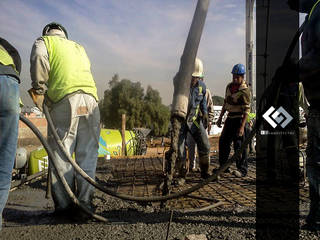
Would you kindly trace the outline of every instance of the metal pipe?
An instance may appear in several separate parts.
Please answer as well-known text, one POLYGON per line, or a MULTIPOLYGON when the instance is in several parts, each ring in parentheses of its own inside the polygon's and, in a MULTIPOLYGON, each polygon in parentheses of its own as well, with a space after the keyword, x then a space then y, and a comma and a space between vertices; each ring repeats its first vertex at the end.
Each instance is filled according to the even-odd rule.
POLYGON ((174 90, 172 108, 172 115, 175 116, 176 115, 180 117, 185 118, 187 114, 188 100, 190 86, 191 76, 194 69, 194 64, 198 49, 202 32, 204 26, 209 4, 210 0, 198 0, 197 6, 194 14, 192 22, 180 62, 179 70, 173 80, 174 86, 174 90))

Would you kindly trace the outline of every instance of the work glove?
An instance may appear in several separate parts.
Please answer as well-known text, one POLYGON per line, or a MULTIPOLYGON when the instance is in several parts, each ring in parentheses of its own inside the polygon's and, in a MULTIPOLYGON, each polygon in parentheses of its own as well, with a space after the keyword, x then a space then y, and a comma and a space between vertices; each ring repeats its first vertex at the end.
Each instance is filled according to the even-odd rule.
POLYGON ((203 124, 206 129, 208 128, 209 124, 209 119, 208 114, 204 114, 203 117, 203 124))
POLYGON ((44 100, 44 95, 37 94, 36 90, 33 88, 32 88, 28 90, 28 92, 33 101, 36 106, 36 108, 37 106, 42 113, 43 111, 43 106, 42 108, 44 100))

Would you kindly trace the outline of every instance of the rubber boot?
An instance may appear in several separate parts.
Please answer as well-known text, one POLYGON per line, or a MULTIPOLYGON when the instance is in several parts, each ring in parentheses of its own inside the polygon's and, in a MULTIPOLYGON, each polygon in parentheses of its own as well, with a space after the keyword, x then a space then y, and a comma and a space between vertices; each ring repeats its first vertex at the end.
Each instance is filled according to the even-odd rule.
POLYGON ((206 155, 200 156, 199 159, 199 163, 201 171, 201 178, 206 179, 209 177, 210 177, 209 170, 209 156, 207 153, 206 155))

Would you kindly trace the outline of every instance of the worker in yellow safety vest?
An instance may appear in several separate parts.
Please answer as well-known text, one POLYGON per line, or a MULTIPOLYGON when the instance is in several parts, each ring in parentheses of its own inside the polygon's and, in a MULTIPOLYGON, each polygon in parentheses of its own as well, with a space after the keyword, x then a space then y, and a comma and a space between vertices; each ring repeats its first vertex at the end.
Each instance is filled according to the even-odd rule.
MULTIPOLYGON (((100 133, 100 115, 98 105, 98 99, 96 86, 90 68, 90 62, 84 48, 80 44, 68 39, 68 34, 65 28, 59 23, 52 22, 44 27, 41 37, 36 40, 33 46, 30 58, 30 70, 32 82, 32 89, 28 90, 35 96, 34 101, 37 106, 41 109, 44 96, 49 107, 50 114, 56 128, 57 132, 70 155, 75 154, 75 159, 78 164, 91 178, 95 179, 95 174, 98 152, 98 144, 100 133)), ((92 211, 93 187, 77 173, 73 169, 71 165, 62 154, 52 136, 52 132, 48 128, 48 141, 51 147, 67 182, 76 195, 80 202, 92 211)), ((64 215, 71 211, 75 219, 86 220, 88 216, 83 212, 79 211, 72 203, 65 191, 61 182, 58 181, 56 172, 50 165, 50 171, 52 182, 52 196, 55 206, 55 214, 60 215, 64 215)))
POLYGON ((18 52, 9 42, 2 38, 0 38, 0 231, 2 227, 2 213, 7 201, 11 182, 11 178, 15 157, 18 135, 19 107, 19 89, 21 65, 21 59, 18 52))

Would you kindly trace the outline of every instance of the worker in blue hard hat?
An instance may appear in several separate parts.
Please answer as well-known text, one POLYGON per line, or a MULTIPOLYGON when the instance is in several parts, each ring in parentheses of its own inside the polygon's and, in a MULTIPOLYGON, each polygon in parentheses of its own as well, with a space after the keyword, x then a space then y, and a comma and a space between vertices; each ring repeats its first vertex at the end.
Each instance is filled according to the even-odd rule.
POLYGON ((18 136, 19 106, 19 89, 21 66, 21 59, 17 50, 6 40, 0 37, 0 231, 2 227, 2 213, 7 201, 11 182, 11 176, 15 158, 18 136))
MULTIPOLYGON (((59 23, 52 22, 45 26, 42 32, 42 36, 36 40, 33 46, 30 58, 30 70, 33 89, 30 90, 35 97, 34 101, 41 109, 43 99, 45 94, 51 117, 55 125, 58 134, 70 155, 75 154, 75 160, 79 165, 93 180, 95 176, 98 152, 100 131, 100 115, 98 105, 98 99, 96 86, 91 71, 91 65, 84 48, 79 44, 68 39, 68 34, 65 28, 59 23)), ((52 148, 60 169, 70 187, 74 192, 81 204, 92 210, 93 187, 86 180, 73 170, 72 166, 59 149, 57 144, 54 140, 52 132, 48 129, 48 142, 52 148)), ((58 181, 57 174, 54 168, 50 166, 50 173, 52 181, 52 195, 55 206, 55 213, 65 215, 69 212, 79 213, 79 218, 87 218, 78 211, 74 211, 75 209, 61 182, 58 181)))
MULTIPOLYGON (((245 137, 245 128, 247 120, 248 115, 250 111, 250 92, 249 88, 246 83, 244 78, 245 72, 245 66, 242 64, 236 64, 233 68, 231 73, 233 77, 232 82, 227 85, 225 95, 224 103, 219 118, 217 122, 218 127, 221 127, 222 119, 226 111, 228 112, 227 118, 224 125, 219 141, 219 158, 220 166, 224 164, 228 159, 231 149, 231 143, 233 142, 234 149, 235 151, 240 148, 244 141, 245 137)), ((243 177, 247 175, 247 152, 245 149, 242 154, 241 158, 238 158, 236 162, 237 170, 233 171, 233 174, 238 177, 243 177)), ((228 172, 229 168, 225 171, 228 172)))

